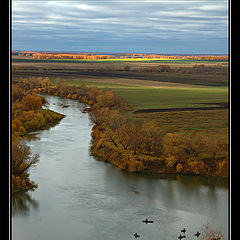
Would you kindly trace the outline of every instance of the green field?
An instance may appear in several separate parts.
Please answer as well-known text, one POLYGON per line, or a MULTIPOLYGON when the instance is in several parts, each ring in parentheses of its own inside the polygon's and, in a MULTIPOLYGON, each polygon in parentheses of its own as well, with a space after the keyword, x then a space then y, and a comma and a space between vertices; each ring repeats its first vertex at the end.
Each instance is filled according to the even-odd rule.
POLYGON ((153 108, 165 108, 188 107, 199 107, 204 105, 200 103, 209 103, 228 102, 228 92, 227 87, 203 87, 201 88, 160 88, 156 89, 142 88, 115 88, 114 91, 128 102, 134 105, 134 108, 140 109, 153 108))
MULTIPOLYGON (((170 85, 165 87, 160 87, 152 88, 150 85, 149 87, 133 86, 116 81, 113 80, 109 83, 104 82, 100 82, 83 81, 75 79, 65 79, 66 83, 68 84, 77 86, 83 83, 90 87, 97 87, 103 89, 109 89, 113 90, 118 95, 131 105, 132 110, 142 109, 165 108, 171 108, 194 107, 206 107, 206 105, 201 103, 215 103, 228 102, 228 88, 226 85, 225 87, 195 86, 190 87, 187 85, 176 85, 176 87, 170 87, 170 85)), ((210 104, 207 106, 215 106, 214 104, 210 104)), ((54 80, 51 82, 56 83, 56 81, 54 80)), ((142 82, 148 82, 147 80, 142 82)))
MULTIPOLYGON (((142 87, 133 87, 133 86, 110 83, 94 82, 84 82, 87 86, 91 87, 106 88, 114 90, 115 93, 121 97, 127 102, 131 104, 133 110, 142 109, 161 108, 192 107, 196 107, 207 106, 201 103, 213 103, 228 102, 228 87, 164 87, 160 88, 142 87)), ((67 84, 75 85, 79 85, 83 81, 70 80, 66 80, 67 84)), ((215 106, 214 105, 207 105, 209 106, 215 106)))

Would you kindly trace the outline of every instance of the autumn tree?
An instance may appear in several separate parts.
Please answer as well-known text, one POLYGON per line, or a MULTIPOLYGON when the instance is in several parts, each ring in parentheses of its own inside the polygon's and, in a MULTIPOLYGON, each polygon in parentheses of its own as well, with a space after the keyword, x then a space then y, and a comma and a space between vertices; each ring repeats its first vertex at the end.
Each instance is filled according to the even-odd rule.
POLYGON ((229 172, 229 161, 227 157, 226 159, 225 159, 222 161, 217 162, 216 169, 216 171, 215 169, 217 175, 222 176, 228 176, 229 172))
POLYGON ((157 140, 158 136, 158 132, 156 128, 156 124, 152 121, 146 121, 142 123, 141 129, 143 140, 143 145, 145 146, 146 150, 146 151, 150 152, 151 151, 154 144, 157 140))
POLYGON ((90 112, 89 110, 89 116, 92 123, 98 126, 102 125, 103 124, 104 124, 111 114, 113 114, 109 108, 99 108, 101 109, 96 108, 92 108, 90 112))
POLYGON ((89 100, 92 100, 94 104, 95 102, 96 104, 96 100, 98 96, 103 94, 103 91, 98 89, 99 88, 93 87, 89 89, 88 94, 89 100))
POLYGON ((183 156, 184 150, 183 152, 184 146, 184 144, 183 139, 181 135, 176 133, 169 133, 165 135, 163 139, 164 150, 164 154, 167 156, 174 156, 177 158, 182 158, 183 156))
POLYGON ((19 81, 19 83, 18 83, 21 88, 28 91, 32 91, 35 88, 39 87, 39 81, 35 78, 28 78, 30 79, 24 78, 20 78, 19 81))
POLYGON ((39 160, 39 155, 33 155, 33 157, 29 147, 22 141, 16 141, 12 143, 12 152, 11 156, 12 168, 12 174, 15 176, 21 176, 22 174, 26 174, 28 170, 36 164, 39 160))
POLYGON ((59 80, 57 83, 57 87, 61 90, 63 90, 66 86, 66 81, 64 80, 59 80))
POLYGON ((221 145, 219 140, 215 137, 212 137, 208 139, 207 142, 206 147, 207 145, 207 149, 209 153, 210 154, 211 154, 213 160, 217 159, 216 158, 216 155, 222 151, 223 150, 223 146, 221 145))
POLYGON ((200 175, 205 173, 207 169, 206 170, 206 166, 204 162, 202 161, 190 161, 186 164, 188 164, 188 168, 187 170, 191 173, 193 173, 197 175, 200 175))
POLYGON ((144 147, 147 154, 152 153, 159 157, 163 152, 163 138, 159 128, 155 122, 151 121, 145 121, 141 124, 141 128, 138 130, 141 131, 142 145, 143 149, 144 147))
POLYGON ((132 129, 132 125, 131 124, 127 122, 128 123, 123 124, 119 127, 117 129, 115 132, 117 137, 118 141, 123 148, 125 150, 129 149, 129 146, 133 146, 133 145, 135 141, 133 134, 134 129, 132 129))
POLYGON ((105 129, 104 131, 105 139, 110 141, 110 142, 114 144, 115 147, 122 146, 124 150, 127 150, 128 147, 130 142, 129 134, 129 126, 128 119, 122 114, 115 110, 111 110, 111 114, 108 114, 108 117, 107 124, 104 124, 105 129))
POLYGON ((79 98, 80 101, 82 97, 87 95, 88 89, 85 84, 86 83, 82 83, 78 88, 77 86, 76 92, 79 98))
POLYGON ((172 155, 168 155, 165 160, 166 164, 166 166, 170 168, 175 166, 175 165, 177 161, 176 157, 172 155))
POLYGON ((136 155, 138 149, 139 150, 140 148, 142 143, 141 128, 141 123, 137 122, 133 124, 129 124, 128 129, 128 134, 129 138, 130 146, 133 151, 134 155, 136 155))
POLYGON ((96 106, 101 108, 102 107, 108 107, 110 109, 119 108, 121 106, 122 102, 120 98, 116 94, 115 95, 113 91, 107 90, 105 93, 101 94, 96 97, 96 106))
POLYGON ((11 90, 12 96, 11 94, 12 98, 12 101, 15 102, 17 100, 21 101, 24 95, 24 93, 23 89, 18 86, 15 84, 13 84, 12 87, 12 92, 11 90))
POLYGON ((38 79, 39 83, 42 88, 48 88, 51 84, 50 79, 47 77, 44 78, 40 77, 38 79))
POLYGON ((199 154, 205 151, 206 151, 206 143, 207 141, 205 136, 201 134, 199 134, 195 132, 192 133, 184 136, 184 149, 186 153, 190 155, 191 154, 196 158, 197 158, 199 154))
POLYGON ((23 97, 22 101, 23 107, 26 110, 37 110, 41 109, 42 105, 42 101, 41 97, 40 97, 36 95, 34 95, 28 94, 27 96, 23 97))

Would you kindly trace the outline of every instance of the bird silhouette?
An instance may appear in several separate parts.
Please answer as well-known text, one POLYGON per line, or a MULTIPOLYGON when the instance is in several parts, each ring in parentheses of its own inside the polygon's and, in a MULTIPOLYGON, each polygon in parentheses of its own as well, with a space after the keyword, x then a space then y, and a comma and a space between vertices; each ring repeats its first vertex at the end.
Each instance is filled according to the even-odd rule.
POLYGON ((62 108, 67 108, 71 105, 62 105, 62 108))
POLYGON ((153 221, 151 220, 145 219, 147 220, 143 220, 142 222, 148 224, 149 223, 153 223, 153 221))
POLYGON ((200 232, 198 232, 193 236, 199 237, 200 236, 200 232))
POLYGON ((180 231, 183 232, 185 234, 186 233, 186 229, 184 228, 180 231))
POLYGON ((136 233, 134 235, 134 237, 137 239, 139 237, 141 236, 136 233))
POLYGON ((183 238, 185 238, 185 236, 183 236, 180 234, 181 235, 177 238, 181 240, 183 238))

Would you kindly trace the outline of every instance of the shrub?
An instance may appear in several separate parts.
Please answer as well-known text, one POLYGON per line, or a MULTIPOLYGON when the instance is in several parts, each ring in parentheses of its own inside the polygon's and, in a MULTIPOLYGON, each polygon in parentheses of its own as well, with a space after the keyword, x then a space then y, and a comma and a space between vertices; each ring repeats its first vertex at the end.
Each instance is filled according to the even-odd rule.
POLYGON ((182 171, 183 167, 181 163, 178 163, 176 166, 176 171, 179 173, 182 171))
POLYGON ((173 168, 176 163, 176 157, 172 155, 170 155, 166 158, 165 163, 166 161, 166 166, 171 168, 172 166, 173 168))
POLYGON ((41 109, 42 105, 42 101, 40 97, 36 95, 35 96, 33 95, 28 94, 27 96, 23 97, 22 101, 23 107, 26 110, 37 110, 41 109))
POLYGON ((205 165, 203 161, 192 161, 188 162, 188 165, 190 173, 193 173, 197 175, 203 174, 206 170, 205 165))

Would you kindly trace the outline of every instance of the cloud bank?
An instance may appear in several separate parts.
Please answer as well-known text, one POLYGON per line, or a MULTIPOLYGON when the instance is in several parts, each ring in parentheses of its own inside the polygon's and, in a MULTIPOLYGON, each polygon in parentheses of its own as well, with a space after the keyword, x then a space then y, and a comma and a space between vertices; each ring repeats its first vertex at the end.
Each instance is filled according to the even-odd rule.
POLYGON ((156 0, 142 1, 21 1, 13 0, 12 5, 12 45, 13 49, 25 50, 80 51, 115 52, 191 53, 227 53, 228 49, 228 2, 224 0, 212 1, 190 1, 173 0, 171 1, 156 0))

